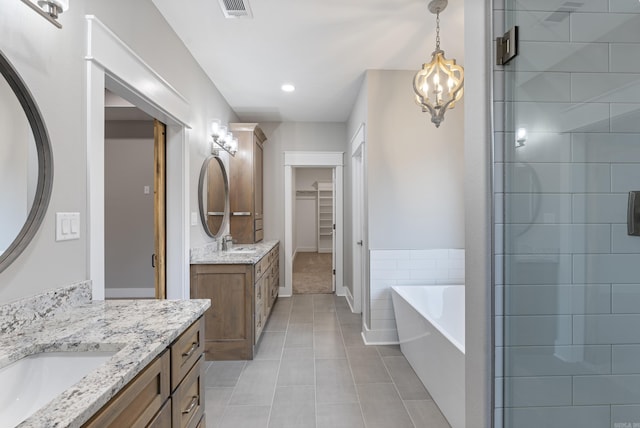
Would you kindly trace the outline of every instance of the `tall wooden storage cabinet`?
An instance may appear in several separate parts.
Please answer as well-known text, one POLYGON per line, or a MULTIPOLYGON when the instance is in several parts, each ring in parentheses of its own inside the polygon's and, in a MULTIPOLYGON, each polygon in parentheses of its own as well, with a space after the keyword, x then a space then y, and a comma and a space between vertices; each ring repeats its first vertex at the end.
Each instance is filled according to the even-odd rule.
POLYGON ((263 238, 263 145, 266 140, 265 135, 256 123, 230 123, 229 128, 238 139, 238 151, 235 157, 230 158, 230 233, 235 243, 244 244, 260 242, 263 238))

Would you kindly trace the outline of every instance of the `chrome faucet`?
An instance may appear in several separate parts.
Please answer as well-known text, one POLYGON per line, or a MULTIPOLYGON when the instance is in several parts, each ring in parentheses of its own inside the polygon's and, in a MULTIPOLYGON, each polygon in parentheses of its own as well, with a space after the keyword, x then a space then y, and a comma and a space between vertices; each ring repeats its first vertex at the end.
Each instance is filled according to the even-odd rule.
POLYGON ((222 237, 222 251, 227 251, 231 249, 233 243, 232 236, 230 235, 224 235, 226 236, 222 237))

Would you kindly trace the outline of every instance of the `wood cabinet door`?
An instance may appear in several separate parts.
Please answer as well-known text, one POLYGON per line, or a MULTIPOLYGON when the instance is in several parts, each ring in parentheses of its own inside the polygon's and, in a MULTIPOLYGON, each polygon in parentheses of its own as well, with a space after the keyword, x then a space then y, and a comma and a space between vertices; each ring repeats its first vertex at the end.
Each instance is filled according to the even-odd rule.
POLYGON ((253 178, 254 182, 255 220, 260 222, 262 225, 263 211, 263 148, 256 136, 254 139, 254 171, 253 178))
POLYGON ((230 359, 247 359, 251 353, 252 341, 252 321, 253 265, 192 265, 191 284, 191 298, 202 298, 211 300, 211 306, 205 313, 205 354, 207 360, 230 359))

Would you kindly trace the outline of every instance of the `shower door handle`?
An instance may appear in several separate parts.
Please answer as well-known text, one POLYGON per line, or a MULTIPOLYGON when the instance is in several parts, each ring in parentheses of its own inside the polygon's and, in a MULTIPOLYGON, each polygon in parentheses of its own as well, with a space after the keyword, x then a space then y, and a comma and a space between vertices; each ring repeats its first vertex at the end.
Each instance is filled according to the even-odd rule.
POLYGON ((628 199, 627 221, 628 231, 628 235, 636 236, 640 236, 640 191, 630 191, 628 199))
POLYGON ((363 244, 363 241, 361 240, 356 243, 356 244, 360 246, 364 245, 363 244))

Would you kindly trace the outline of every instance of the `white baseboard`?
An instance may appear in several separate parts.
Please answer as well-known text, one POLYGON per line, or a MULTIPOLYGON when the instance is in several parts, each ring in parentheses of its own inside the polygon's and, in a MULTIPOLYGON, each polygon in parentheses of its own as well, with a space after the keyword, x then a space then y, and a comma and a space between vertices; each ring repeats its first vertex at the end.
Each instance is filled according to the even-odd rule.
POLYGON ((351 312, 355 312, 354 309, 354 300, 353 296, 350 291, 347 287, 344 287, 345 291, 346 289, 345 297, 349 306, 351 310, 351 312))
POLYGON ((368 329, 364 324, 363 326, 362 337, 366 345, 395 345, 399 344, 399 340, 397 330, 372 330, 368 329))
POLYGON ((149 299, 147 298, 155 299, 155 288, 151 287, 139 288, 105 288, 105 298, 118 299, 149 299))
POLYGON ((317 248, 315 247, 300 247, 296 249, 296 253, 301 252, 309 252, 313 253, 317 252, 317 248))
POLYGON ((325 248, 318 248, 317 252, 320 253, 331 253, 333 252, 332 249, 328 248, 329 249, 325 248))

